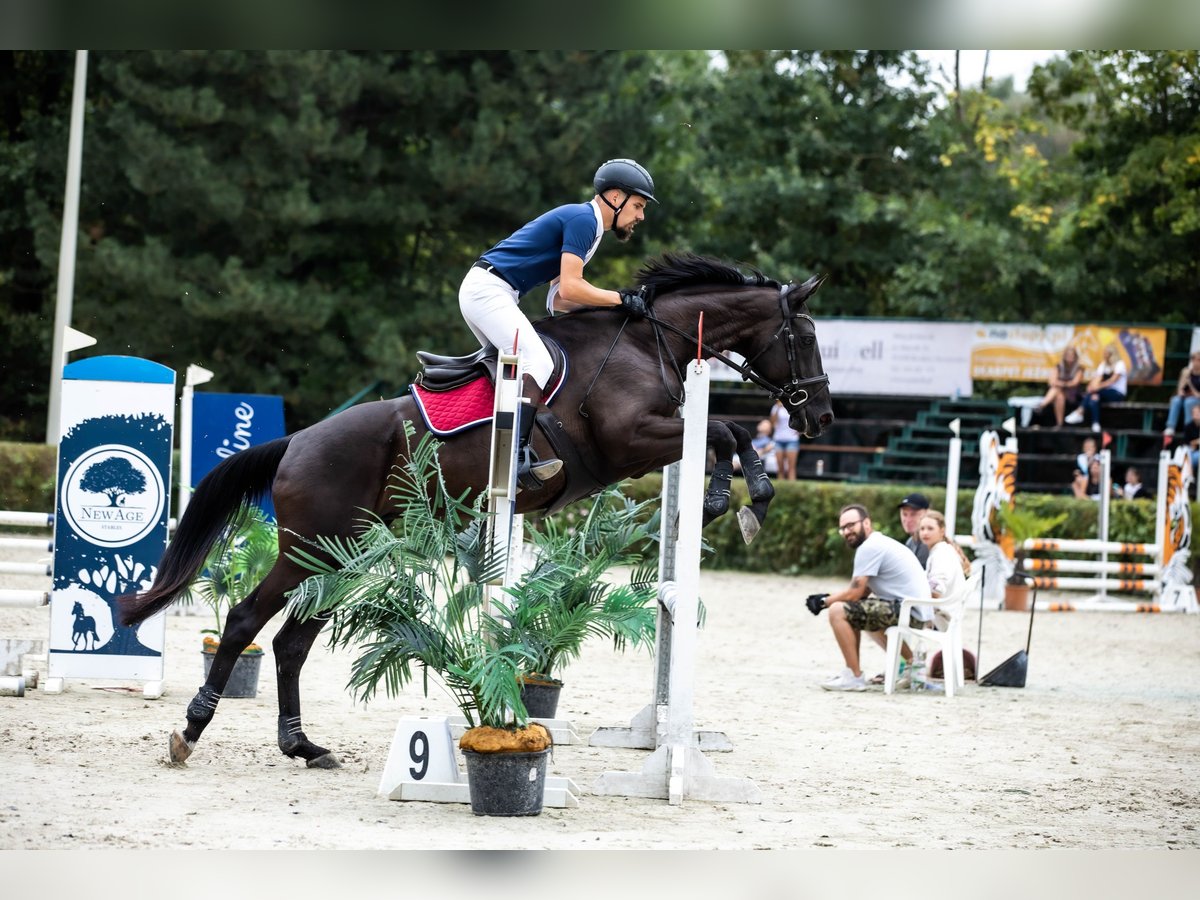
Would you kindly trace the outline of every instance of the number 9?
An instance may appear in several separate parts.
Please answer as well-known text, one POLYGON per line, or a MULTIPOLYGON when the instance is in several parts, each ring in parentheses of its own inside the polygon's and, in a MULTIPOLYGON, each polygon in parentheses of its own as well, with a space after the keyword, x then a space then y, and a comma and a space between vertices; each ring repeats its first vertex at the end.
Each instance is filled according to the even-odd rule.
POLYGON ((409 772, 414 781, 422 780, 428 770, 429 760, 429 742, 426 734, 419 730, 413 732, 409 745, 409 757, 420 768, 414 767, 410 768, 409 772))

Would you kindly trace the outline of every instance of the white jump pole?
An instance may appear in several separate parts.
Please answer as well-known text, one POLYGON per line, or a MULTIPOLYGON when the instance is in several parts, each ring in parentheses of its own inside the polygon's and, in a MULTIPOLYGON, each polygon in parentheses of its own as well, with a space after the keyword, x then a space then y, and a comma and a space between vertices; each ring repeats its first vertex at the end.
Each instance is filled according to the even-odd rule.
POLYGON ((88 50, 78 50, 75 57, 75 71, 70 122, 55 312, 46 435, 46 444, 55 446, 59 443, 61 410, 62 371, 68 349, 67 344, 72 312, 78 226, 84 117, 88 60, 88 50))
POLYGON ((184 386, 182 390, 180 408, 180 475, 176 514, 176 519, 181 519, 189 503, 192 487, 192 443, 194 387, 209 382, 214 376, 214 372, 193 363, 186 370, 184 386))
POLYGON ((948 426, 953 435, 949 442, 947 465, 947 476, 944 515, 949 535, 954 539, 956 529, 955 524, 957 513, 957 495, 960 473, 962 442, 960 437, 961 419, 953 419, 948 426))

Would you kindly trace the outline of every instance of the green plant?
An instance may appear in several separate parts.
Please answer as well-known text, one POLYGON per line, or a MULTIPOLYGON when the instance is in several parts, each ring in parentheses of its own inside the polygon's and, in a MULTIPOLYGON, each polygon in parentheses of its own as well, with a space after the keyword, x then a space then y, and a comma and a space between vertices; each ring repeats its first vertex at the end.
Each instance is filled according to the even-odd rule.
MULTIPOLYGON (((200 576, 193 582, 188 596, 207 605, 214 616, 215 627, 200 631, 208 636, 204 642, 207 647, 213 647, 220 642, 224 622, 231 608, 241 602, 263 579, 275 564, 278 552, 277 527, 256 506, 246 505, 239 513, 236 526, 228 539, 215 546, 205 563, 200 576)), ((250 644, 243 653, 261 653, 262 649, 256 644, 250 644)))
POLYGON ((555 678, 562 665, 578 656, 585 641, 592 638, 611 638, 615 649, 652 644, 655 635, 657 580, 657 533, 659 520, 655 499, 637 503, 612 487, 595 497, 586 515, 571 526, 551 518, 529 533, 535 562, 506 592, 509 598, 498 618, 504 625, 497 637, 500 642, 520 642, 534 653, 523 675, 555 678), (615 565, 634 568, 626 585, 605 580, 605 576, 615 565))
POLYGON ((1013 541, 1014 569, 1007 582, 1011 584, 1025 584, 1024 563, 1027 553, 1023 546, 1026 540, 1043 537, 1067 519, 1067 513, 1050 516, 1041 516, 1029 510, 1023 510, 1002 505, 997 510, 997 518, 1000 528, 1000 536, 1006 535, 1013 541))
POLYGON ((430 673, 436 674, 472 727, 479 725, 500 728, 528 723, 517 678, 536 654, 519 640, 503 643, 493 638, 505 629, 487 606, 483 585, 496 571, 485 555, 484 526, 488 517, 477 499, 473 504, 449 494, 436 459, 439 443, 428 434, 412 447, 413 429, 407 422, 404 429, 409 443, 408 460, 391 473, 392 500, 398 512, 393 529, 377 518, 364 515, 362 531, 345 540, 317 538, 311 552, 302 548, 292 551, 292 559, 315 573, 289 596, 289 613, 303 619, 318 616, 330 618, 330 644, 335 647, 361 645, 347 685, 366 701, 381 687, 392 696, 413 679, 415 664, 422 670, 424 691, 428 694, 430 673))

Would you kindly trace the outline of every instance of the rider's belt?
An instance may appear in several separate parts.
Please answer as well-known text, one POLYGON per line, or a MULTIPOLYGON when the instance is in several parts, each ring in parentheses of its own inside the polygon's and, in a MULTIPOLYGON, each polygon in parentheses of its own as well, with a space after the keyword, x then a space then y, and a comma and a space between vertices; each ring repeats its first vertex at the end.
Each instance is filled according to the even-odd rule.
POLYGON ((475 262, 472 267, 482 269, 498 278, 514 290, 519 289, 504 275, 502 271, 486 260, 480 259, 475 262))

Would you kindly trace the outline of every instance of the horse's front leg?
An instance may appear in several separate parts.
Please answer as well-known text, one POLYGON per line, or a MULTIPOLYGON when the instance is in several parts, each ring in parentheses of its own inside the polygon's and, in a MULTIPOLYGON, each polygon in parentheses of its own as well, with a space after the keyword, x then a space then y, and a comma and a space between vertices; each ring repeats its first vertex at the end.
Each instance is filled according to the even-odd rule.
POLYGON ((301 622, 289 616, 275 637, 273 647, 276 658, 279 708, 278 741, 281 751, 290 758, 303 758, 309 768, 340 769, 340 763, 330 751, 311 742, 304 733, 301 721, 299 679, 300 671, 317 636, 329 617, 314 617, 301 622))
POLYGON ((748 431, 735 423, 729 421, 728 427, 734 438, 744 477, 746 482, 751 503, 750 507, 742 507, 738 512, 738 519, 745 543, 749 544, 758 533, 765 519, 768 507, 775 493, 772 483, 752 442, 752 437, 748 431))
POLYGON ((169 760, 177 765, 186 762, 204 730, 213 718, 223 690, 242 651, 251 643, 268 620, 282 608, 282 592, 265 590, 271 574, 248 596, 230 610, 208 677, 186 709, 187 724, 182 733, 176 731, 171 734, 169 742, 169 760))
POLYGON ((707 429, 707 444, 715 453, 716 459, 708 488, 704 496, 702 526, 706 526, 713 520, 728 511, 733 470, 732 458, 736 445, 734 436, 726 423, 710 419, 707 429))

